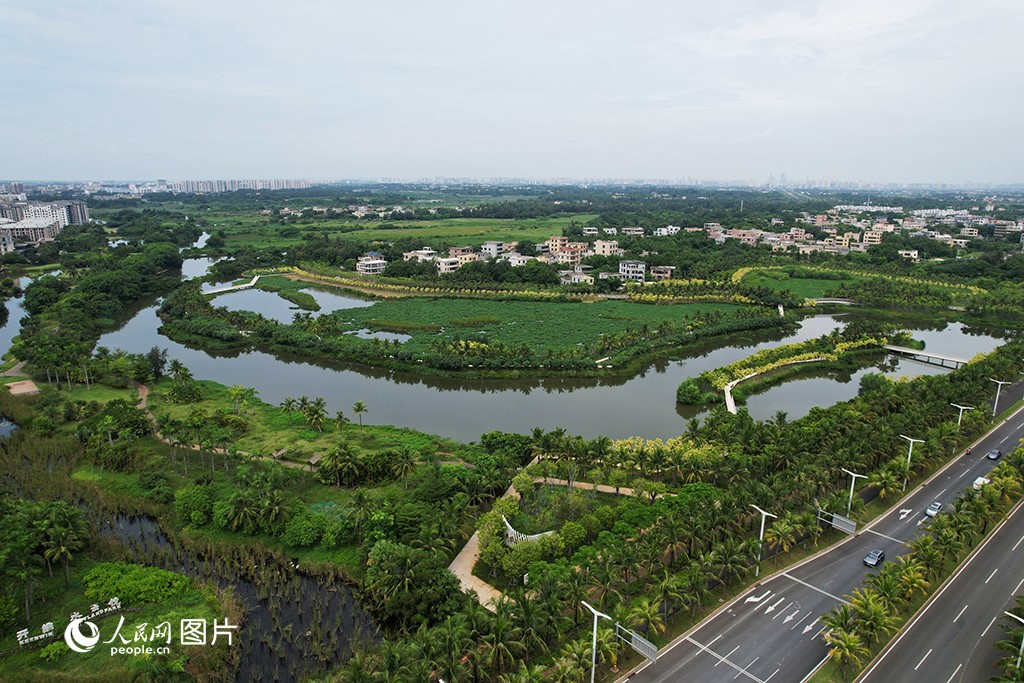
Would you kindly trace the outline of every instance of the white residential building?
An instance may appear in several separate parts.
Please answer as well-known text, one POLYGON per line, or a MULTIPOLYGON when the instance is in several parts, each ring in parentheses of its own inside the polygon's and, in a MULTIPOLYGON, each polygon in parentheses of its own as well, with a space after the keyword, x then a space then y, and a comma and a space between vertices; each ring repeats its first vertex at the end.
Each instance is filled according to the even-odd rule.
POLYGON ((622 230, 622 234, 629 236, 645 236, 645 229, 642 227, 627 227, 622 230))
POLYGON ((617 228, 611 227, 607 227, 602 229, 603 233, 607 235, 611 235, 612 236, 617 235, 617 228))
POLYGON ((644 282, 646 278, 646 263, 642 261, 623 260, 619 262, 619 274, 622 279, 627 279, 644 282))
POLYGON ((481 245, 481 253, 492 259, 496 258, 505 251, 504 244, 503 242, 489 241, 481 245))
POLYGON ((356 268, 357 272, 364 275, 378 275, 382 274, 387 264, 386 259, 369 256, 364 256, 357 259, 356 268))
POLYGON ((439 275, 440 274, 446 274, 451 273, 459 269, 461 265, 460 259, 457 257, 448 257, 446 258, 439 258, 435 259, 439 275))
POLYGON ((501 255, 502 259, 507 261, 513 267, 519 267, 524 265, 531 260, 536 260, 536 258, 522 255, 517 252, 507 252, 501 255))
POLYGON ((664 227, 655 229, 654 234, 656 236, 670 236, 678 234, 682 228, 679 226, 670 226, 672 225, 664 227))
POLYGON ((403 260, 408 262, 415 259, 419 262, 436 260, 437 252, 429 247, 425 247, 418 250, 403 253, 403 260))
POLYGON ((582 234, 585 236, 595 236, 599 234, 599 231, 597 227, 588 226, 582 228, 582 234))

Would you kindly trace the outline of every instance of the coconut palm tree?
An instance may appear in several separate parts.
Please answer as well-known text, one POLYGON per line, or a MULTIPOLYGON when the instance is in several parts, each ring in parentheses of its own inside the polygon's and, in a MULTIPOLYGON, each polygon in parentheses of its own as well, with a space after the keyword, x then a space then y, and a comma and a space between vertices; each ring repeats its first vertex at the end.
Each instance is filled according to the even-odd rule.
POLYGON ((360 432, 362 432, 363 425, 362 418, 362 414, 367 413, 368 409, 363 401, 359 400, 353 406, 353 412, 358 416, 360 427, 360 432))
POLYGON ((294 398, 289 396, 284 399, 280 405, 282 412, 284 412, 288 419, 289 425, 292 425, 291 414, 296 411, 298 404, 297 400, 294 398))
POLYGON ((869 649, 863 642, 858 634, 852 631, 844 630, 833 630, 825 635, 825 640, 829 647, 828 656, 831 660, 837 663, 845 674, 854 668, 860 668, 863 657, 869 654, 869 649))

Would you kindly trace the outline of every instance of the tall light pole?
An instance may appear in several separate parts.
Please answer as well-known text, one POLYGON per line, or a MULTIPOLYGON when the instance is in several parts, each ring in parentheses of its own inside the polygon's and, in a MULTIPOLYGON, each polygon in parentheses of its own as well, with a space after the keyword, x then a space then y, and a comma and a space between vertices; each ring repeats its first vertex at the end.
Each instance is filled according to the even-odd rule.
POLYGON ((909 475, 909 471, 913 449, 915 443, 922 443, 925 441, 918 439, 914 439, 908 436, 900 434, 900 437, 909 441, 910 442, 907 460, 907 468, 903 484, 903 491, 905 491, 909 475))
MULTIPOLYGON (((1024 636, 1022 636, 1022 641, 1021 646, 1019 650, 1018 657, 1016 661, 1016 668, 1019 672, 1021 664, 1022 656, 1024 654, 1024 636)), ((1024 618, 1021 617, 1008 611, 1005 611, 1004 614, 1024 624, 1024 618)))
POLYGON ((1009 384, 1012 382, 1006 381, 1002 381, 990 378, 990 381, 997 383, 997 389, 995 399, 993 406, 992 417, 994 418, 996 414, 997 410, 998 402, 1002 385, 1009 384))
POLYGON ((852 500, 854 492, 855 483, 857 478, 867 478, 867 475, 857 474, 851 471, 844 468, 841 468, 842 471, 850 475, 851 475, 851 482, 847 516, 849 517, 851 513, 852 509, 852 500))
POLYGON ((960 429, 963 415, 965 410, 973 410, 973 407, 958 405, 960 404, 951 403, 950 405, 955 408, 959 409, 958 422, 957 424, 958 428, 958 432, 960 429))
POLYGON ((759 548, 755 573, 755 577, 759 576, 759 571, 762 553, 766 518, 768 517, 777 518, 777 516, 766 511, 755 505, 750 505, 762 515, 761 520, 759 538, 759 548))
POLYGON ((585 601, 581 601, 581 604, 591 611, 594 616, 593 628, 592 647, 591 683, 594 683, 596 668, 596 645, 598 618, 601 617, 609 620, 613 619, 609 616, 599 611, 585 601))

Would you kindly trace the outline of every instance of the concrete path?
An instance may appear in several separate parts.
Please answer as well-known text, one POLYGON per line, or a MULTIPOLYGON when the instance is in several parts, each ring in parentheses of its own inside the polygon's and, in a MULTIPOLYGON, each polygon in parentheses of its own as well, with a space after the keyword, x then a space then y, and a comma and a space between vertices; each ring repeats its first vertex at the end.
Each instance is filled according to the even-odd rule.
MULTIPOLYGON (((737 409, 734 398, 731 393, 733 388, 741 382, 764 373, 758 372, 754 372, 738 379, 732 381, 725 386, 724 392, 727 411, 733 414, 737 414, 737 409)), ((778 368, 804 363, 819 362, 828 359, 822 358, 807 359, 794 361, 781 364, 778 368)))

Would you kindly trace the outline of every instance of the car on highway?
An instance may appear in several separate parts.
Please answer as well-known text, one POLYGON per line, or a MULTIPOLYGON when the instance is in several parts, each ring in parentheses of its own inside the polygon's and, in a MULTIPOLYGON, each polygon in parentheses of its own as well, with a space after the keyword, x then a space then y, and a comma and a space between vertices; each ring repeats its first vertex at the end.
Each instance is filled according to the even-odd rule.
POLYGON ((941 502, 935 501, 926 508, 925 514, 930 517, 934 517, 941 511, 943 506, 941 502))
POLYGON ((1002 451, 998 449, 994 449, 989 451, 986 455, 987 458, 991 460, 995 460, 999 459, 1002 455, 1002 451))
POLYGON ((884 550, 876 548, 870 551, 863 560, 864 564, 870 567, 877 567, 884 561, 885 555, 884 550))

